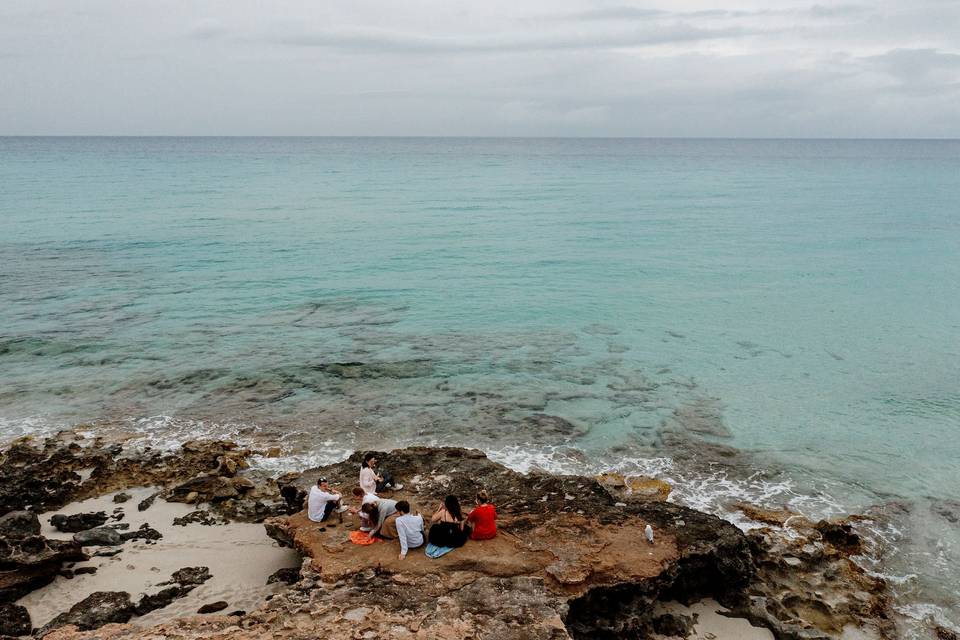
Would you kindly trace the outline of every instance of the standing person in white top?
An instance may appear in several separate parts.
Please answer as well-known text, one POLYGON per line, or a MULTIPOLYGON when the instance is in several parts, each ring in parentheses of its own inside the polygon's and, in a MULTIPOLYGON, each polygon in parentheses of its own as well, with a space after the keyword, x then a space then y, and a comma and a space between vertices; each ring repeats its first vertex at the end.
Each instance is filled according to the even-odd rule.
POLYGON ((367 493, 378 493, 387 489, 399 490, 403 488, 403 484, 397 484, 390 473, 385 471, 378 473, 375 468, 378 461, 374 453, 367 453, 364 457, 360 472, 359 483, 362 489, 367 493))
POLYGON ((308 517, 311 521, 318 522, 324 522, 334 510, 338 510, 342 522, 342 512, 344 509, 340 507, 341 494, 330 489, 326 478, 322 477, 318 479, 316 486, 311 487, 307 500, 307 507, 308 517))
POLYGON ((425 540, 424 533, 424 520, 421 514, 413 515, 410 514, 410 506, 408 502, 404 500, 396 503, 396 510, 399 515, 395 522, 401 549, 399 556, 400 561, 405 559, 409 549, 417 548, 423 545, 425 540))

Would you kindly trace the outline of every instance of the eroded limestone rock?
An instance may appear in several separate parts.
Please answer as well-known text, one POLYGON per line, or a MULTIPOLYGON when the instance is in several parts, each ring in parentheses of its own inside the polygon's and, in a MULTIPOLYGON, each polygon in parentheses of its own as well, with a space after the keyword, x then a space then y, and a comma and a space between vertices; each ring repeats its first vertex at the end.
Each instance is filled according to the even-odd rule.
POLYGON ((135 609, 127 592, 95 592, 71 607, 69 611, 57 616, 38 631, 37 636, 42 638, 51 630, 71 624, 80 630, 89 630, 96 629, 108 623, 124 623, 131 619, 135 613, 135 609))

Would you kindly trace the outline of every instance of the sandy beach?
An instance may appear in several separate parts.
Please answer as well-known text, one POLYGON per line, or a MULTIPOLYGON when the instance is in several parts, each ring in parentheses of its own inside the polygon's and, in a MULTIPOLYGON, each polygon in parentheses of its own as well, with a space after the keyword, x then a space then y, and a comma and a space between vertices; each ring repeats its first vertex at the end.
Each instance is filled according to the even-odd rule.
POLYGON ((127 591, 134 597, 156 591, 156 585, 170 579, 171 574, 181 568, 205 566, 211 570, 212 578, 172 604, 131 621, 135 625, 148 626, 179 616, 194 614, 203 604, 225 600, 229 605, 223 612, 247 611, 258 607, 269 594, 278 592, 284 584, 266 584, 268 576, 280 568, 300 566, 300 557, 293 551, 279 546, 265 535, 263 525, 237 522, 207 526, 195 523, 184 526, 175 526, 172 521, 195 510, 195 506, 179 503, 169 503, 158 497, 146 511, 138 511, 137 503, 158 491, 153 488, 140 488, 125 491, 132 498, 120 505, 113 501, 114 493, 68 505, 62 509, 41 514, 42 535, 54 539, 70 539, 72 534, 58 532, 48 521, 55 512, 67 515, 89 512, 123 510, 124 517, 120 522, 129 524, 131 532, 146 522, 164 536, 153 544, 139 539, 124 542, 118 555, 107 557, 92 555, 97 551, 111 551, 111 547, 88 547, 89 562, 78 563, 72 568, 95 567, 97 573, 76 575, 71 580, 59 575, 52 583, 25 596, 17 602, 29 610, 35 626, 40 626, 92 593, 99 591, 127 591))
MULTIPOLYGON (((746 619, 724 615, 730 611, 712 599, 707 599, 687 606, 674 602, 658 605, 656 615, 667 613, 677 616, 686 616, 693 617, 696 621, 692 628, 690 635, 686 636, 686 640, 774 640, 773 634, 767 629, 752 626, 746 619)), ((673 640, 682 636, 664 635, 657 635, 654 640, 673 640)))

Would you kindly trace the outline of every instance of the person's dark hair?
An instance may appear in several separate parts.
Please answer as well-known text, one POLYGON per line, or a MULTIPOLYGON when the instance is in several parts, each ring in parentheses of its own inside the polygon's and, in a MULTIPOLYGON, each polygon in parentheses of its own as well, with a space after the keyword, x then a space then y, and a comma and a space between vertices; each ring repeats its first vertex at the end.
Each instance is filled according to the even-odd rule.
POLYGON ((405 500, 401 500, 396 503, 396 510, 401 513, 406 514, 410 513, 410 507, 409 502, 405 500))
POLYGON ((319 479, 318 477, 317 483, 316 483, 318 487, 327 482, 327 479, 324 477, 320 477, 319 479))
POLYGON ((480 504, 487 504, 490 500, 488 492, 484 489, 480 489, 477 494, 476 500, 480 504))
POLYGON ((379 511, 378 506, 372 503, 362 505, 361 510, 363 513, 367 514, 370 519, 375 521, 379 519, 379 511))
POLYGON ((454 495, 448 495, 444 500, 444 506, 449 514, 456 520, 458 521, 463 519, 461 508, 458 498, 454 495))
POLYGON ((362 466, 363 469, 369 467, 369 461, 374 458, 376 458, 376 453, 369 452, 364 455, 362 466))
POLYGON ((354 487, 352 491, 352 494, 356 497, 361 497, 365 495, 365 494, 364 490, 360 487, 354 487))

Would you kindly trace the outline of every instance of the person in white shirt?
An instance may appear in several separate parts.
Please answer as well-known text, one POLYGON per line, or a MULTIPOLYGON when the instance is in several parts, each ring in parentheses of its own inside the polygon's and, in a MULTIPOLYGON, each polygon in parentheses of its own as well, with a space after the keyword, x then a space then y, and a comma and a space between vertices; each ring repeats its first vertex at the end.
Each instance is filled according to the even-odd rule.
POLYGON ((316 522, 324 522, 334 510, 337 510, 342 520, 342 509, 340 508, 341 494, 330 489, 326 478, 322 477, 318 479, 316 486, 311 487, 307 500, 307 515, 310 520, 316 522))
POLYGON ((377 493, 386 489, 399 490, 403 488, 403 484, 397 484, 390 473, 385 471, 378 473, 375 469, 378 460, 374 453, 367 453, 364 457, 359 478, 359 483, 362 489, 367 493, 377 493))
POLYGON ((417 548, 423 545, 425 540, 424 533, 424 520, 421 514, 414 515, 410 514, 410 506, 408 502, 404 500, 396 502, 396 510, 399 515, 396 519, 395 523, 400 544, 401 550, 398 559, 403 560, 406 556, 409 549, 417 548))

